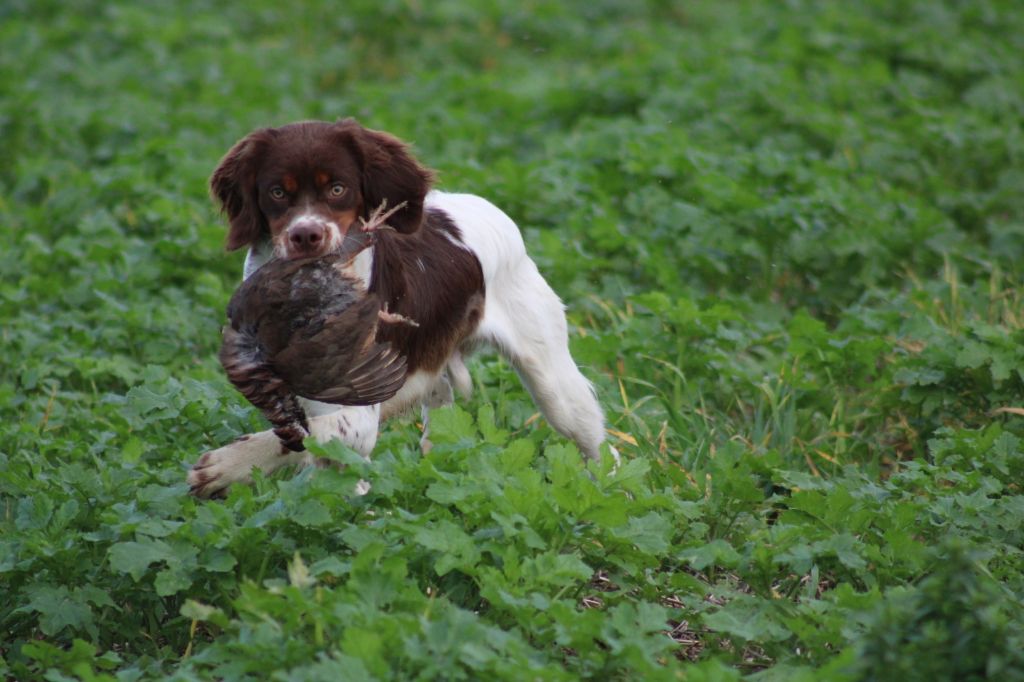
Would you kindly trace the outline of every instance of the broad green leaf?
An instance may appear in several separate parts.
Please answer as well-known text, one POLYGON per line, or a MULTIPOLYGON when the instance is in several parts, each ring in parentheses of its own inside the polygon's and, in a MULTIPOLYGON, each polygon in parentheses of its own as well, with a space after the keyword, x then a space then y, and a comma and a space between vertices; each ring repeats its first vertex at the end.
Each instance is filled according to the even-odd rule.
POLYGON ((958 367, 977 368, 991 361, 992 357, 992 352, 989 347, 982 343, 972 340, 967 340, 956 356, 956 364, 958 367))
POLYGON ((471 415, 456 405, 430 410, 430 439, 435 444, 455 444, 465 439, 476 438, 476 429, 471 415))
POLYGON ((732 568, 738 565, 741 555, 726 541, 722 539, 717 539, 703 545, 685 549, 677 555, 680 560, 685 561, 696 570, 700 571, 710 566, 715 565, 726 568, 732 568))
POLYGON ((498 428, 495 424, 495 413, 493 405, 486 403, 477 410, 477 424, 485 442, 491 443, 497 445, 502 445, 507 442, 509 435, 508 431, 498 428))
POLYGON ((318 500, 313 499, 311 500, 303 500, 296 507, 289 511, 289 517, 292 521, 301 526, 308 527, 324 526, 332 522, 332 518, 330 513, 326 506, 318 500))
POLYGON ((129 574, 136 582, 145 574, 151 564, 174 559, 176 555, 174 549, 162 540, 144 539, 140 541, 120 542, 112 545, 109 551, 109 557, 111 566, 114 570, 129 574))
POLYGON ((715 612, 702 617, 704 624, 708 627, 746 641, 763 641, 768 642, 785 638, 788 634, 787 629, 776 620, 770 603, 757 601, 750 598, 736 599, 715 612))
POLYGON ((643 516, 630 518, 626 526, 613 532, 617 537, 627 540, 642 552, 650 554, 661 554, 668 550, 676 528, 665 516, 652 511, 643 516))
POLYGON ((16 612, 34 612, 38 614, 39 629, 45 634, 53 637, 67 627, 77 630, 93 628, 93 614, 86 602, 88 595, 76 595, 63 586, 40 585, 26 590, 27 603, 16 609, 16 612))
POLYGON ((178 564, 175 564, 165 569, 158 572, 154 580, 154 587, 157 594, 162 597, 171 596, 191 586, 193 582, 192 571, 178 564))

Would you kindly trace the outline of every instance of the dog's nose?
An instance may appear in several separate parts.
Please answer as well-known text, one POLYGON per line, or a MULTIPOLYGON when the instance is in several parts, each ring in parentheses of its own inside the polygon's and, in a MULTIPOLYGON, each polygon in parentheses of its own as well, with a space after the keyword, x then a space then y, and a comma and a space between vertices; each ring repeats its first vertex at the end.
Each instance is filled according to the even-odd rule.
POLYGON ((289 231, 288 238, 292 248, 301 253, 314 253, 321 245, 324 239, 325 231, 323 226, 314 222, 304 222, 293 226, 289 231))

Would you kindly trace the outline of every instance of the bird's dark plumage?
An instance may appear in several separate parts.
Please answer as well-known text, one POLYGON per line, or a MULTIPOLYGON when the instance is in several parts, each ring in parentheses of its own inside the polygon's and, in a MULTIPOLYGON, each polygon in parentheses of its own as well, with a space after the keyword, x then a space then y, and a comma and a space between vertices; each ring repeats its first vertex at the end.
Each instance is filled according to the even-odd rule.
POLYGON ((400 389, 406 378, 406 360, 390 344, 376 342, 378 323, 414 323, 382 313, 379 297, 364 291, 358 281, 342 273, 341 268, 350 258, 340 255, 330 255, 313 260, 272 260, 251 275, 234 293, 228 306, 229 325, 225 327, 220 357, 229 379, 251 403, 262 410, 287 448, 302 450, 302 438, 308 435, 308 422, 295 396, 344 405, 369 405, 386 401, 400 389))

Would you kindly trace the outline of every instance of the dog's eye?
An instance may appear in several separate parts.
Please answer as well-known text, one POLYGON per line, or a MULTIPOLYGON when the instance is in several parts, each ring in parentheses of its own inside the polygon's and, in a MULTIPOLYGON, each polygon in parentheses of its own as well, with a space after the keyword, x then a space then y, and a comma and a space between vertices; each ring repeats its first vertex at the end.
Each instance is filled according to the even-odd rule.
POLYGON ((344 185, 340 183, 333 183, 329 188, 328 192, 331 197, 335 198, 340 197, 345 193, 346 189, 344 185))
POLYGON ((273 199, 278 200, 285 199, 286 193, 282 187, 278 186, 275 186, 269 189, 269 194, 273 199))

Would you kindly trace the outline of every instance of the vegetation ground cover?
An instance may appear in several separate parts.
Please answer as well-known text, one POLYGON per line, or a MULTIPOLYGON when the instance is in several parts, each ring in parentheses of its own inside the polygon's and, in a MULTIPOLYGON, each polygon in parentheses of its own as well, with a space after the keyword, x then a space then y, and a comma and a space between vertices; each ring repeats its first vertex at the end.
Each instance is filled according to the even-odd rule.
POLYGON ((17 680, 260 679, 967 679, 1024 677, 1024 308, 1019 284, 1024 251, 1024 14, 1015 2, 568 2, 178 3, 9 1, 0 8, 0 340, 0 674, 17 680), (349 115, 414 142, 419 156, 440 171, 440 187, 485 195, 517 219, 542 270, 568 303, 574 353, 594 380, 625 465, 584 469, 576 450, 541 421, 510 367, 490 356, 475 359, 475 397, 433 416, 435 449, 422 458, 414 419, 390 423, 369 464, 334 444, 318 450, 350 467, 262 478, 211 504, 189 498, 183 474, 200 452, 264 425, 226 382, 215 358, 226 300, 239 279, 241 255, 222 253, 223 226, 206 194, 205 179, 229 144, 256 126, 349 115), (351 494, 360 476, 374 485, 365 498, 351 494))

